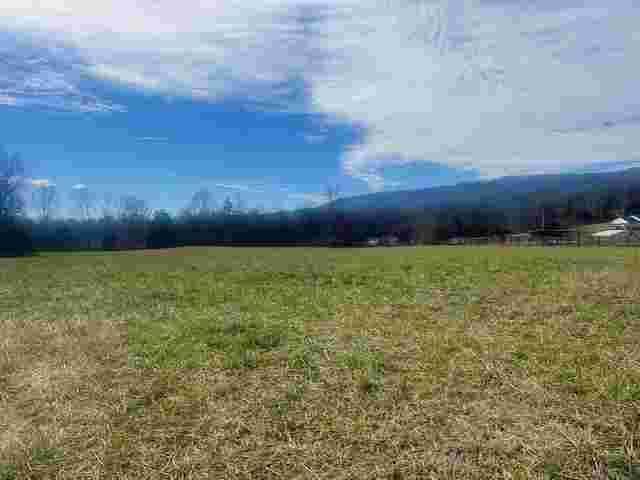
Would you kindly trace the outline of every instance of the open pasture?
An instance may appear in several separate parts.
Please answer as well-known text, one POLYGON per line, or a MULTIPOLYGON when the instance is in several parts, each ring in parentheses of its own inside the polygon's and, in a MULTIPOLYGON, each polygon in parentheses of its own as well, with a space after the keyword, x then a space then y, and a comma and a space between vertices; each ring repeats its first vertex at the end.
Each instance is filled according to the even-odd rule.
POLYGON ((634 249, 584 248, 425 247, 382 249, 284 249, 204 248, 88 254, 47 254, 25 259, 0 259, 0 479, 327 479, 492 478, 515 479, 640 479, 640 255, 634 249))

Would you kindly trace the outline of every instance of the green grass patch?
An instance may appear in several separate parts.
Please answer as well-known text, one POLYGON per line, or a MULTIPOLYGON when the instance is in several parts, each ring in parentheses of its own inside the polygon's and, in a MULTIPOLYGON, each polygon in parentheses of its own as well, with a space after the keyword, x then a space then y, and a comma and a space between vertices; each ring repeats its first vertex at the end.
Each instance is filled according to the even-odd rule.
POLYGON ((635 461, 622 451, 612 451, 607 457, 607 472, 608 480, 640 480, 640 462, 635 461))
POLYGON ((37 447, 32 450, 31 455, 31 461, 32 465, 37 466, 52 466, 58 464, 62 462, 64 458, 64 454, 60 449, 52 447, 37 447))
POLYGON ((355 371, 358 375, 358 381, 360 389, 364 392, 375 395, 381 392, 384 387, 384 381, 385 363, 383 353, 372 348, 367 338, 356 338, 352 340, 351 347, 346 351, 338 353, 337 362, 339 366, 355 371))
POLYGON ((0 464, 0 480, 17 480, 18 474, 16 467, 14 465, 0 464))

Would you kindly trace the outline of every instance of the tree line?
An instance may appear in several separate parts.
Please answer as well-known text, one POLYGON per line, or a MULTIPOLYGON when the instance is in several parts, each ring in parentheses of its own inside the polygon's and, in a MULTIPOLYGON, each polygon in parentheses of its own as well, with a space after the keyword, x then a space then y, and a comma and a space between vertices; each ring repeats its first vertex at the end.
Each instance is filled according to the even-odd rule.
POLYGON ((368 239, 392 236, 403 244, 426 244, 444 242, 455 237, 503 237, 509 234, 544 228, 561 228, 608 221, 626 211, 640 211, 640 185, 632 185, 623 189, 612 189, 604 185, 595 185, 581 192, 566 194, 556 191, 539 191, 498 207, 495 202, 476 202, 465 205, 413 208, 409 205, 401 208, 347 210, 340 207, 338 187, 327 187, 326 205, 292 211, 268 212, 248 208, 241 198, 225 198, 221 205, 217 205, 211 192, 205 189, 195 192, 190 202, 177 214, 151 208, 145 200, 130 195, 116 199, 108 195, 99 201, 84 185, 73 189, 71 195, 76 213, 75 218, 56 218, 54 211, 59 198, 56 186, 45 182, 34 185, 30 209, 37 215, 27 215, 25 169, 20 156, 0 149, 0 255, 9 256, 25 255, 38 250, 114 250, 209 245, 250 246, 292 246, 315 245, 356 246, 365 244, 368 239))

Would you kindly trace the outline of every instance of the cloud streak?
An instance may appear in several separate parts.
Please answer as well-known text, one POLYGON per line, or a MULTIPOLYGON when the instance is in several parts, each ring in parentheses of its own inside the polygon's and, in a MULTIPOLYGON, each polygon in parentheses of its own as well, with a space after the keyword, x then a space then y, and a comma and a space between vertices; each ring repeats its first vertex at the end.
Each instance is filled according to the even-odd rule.
POLYGON ((30 179, 28 183, 34 188, 43 188, 56 187, 56 184, 51 181, 47 179, 30 179))
POLYGON ((303 207, 309 207, 318 206, 322 204, 327 202, 326 195, 319 193, 287 193, 287 198, 295 201, 299 201, 303 202, 303 207))
MULTIPOLYGON (((38 105, 91 112, 116 112, 125 108, 98 97, 86 85, 86 79, 96 79, 168 96, 184 96, 211 103, 229 97, 321 114, 331 121, 352 125, 365 132, 361 142, 348 148, 341 159, 344 171, 378 189, 385 187, 383 168, 420 161, 434 162, 461 170, 474 170, 484 177, 575 170, 597 162, 636 161, 640 153, 640 102, 637 95, 640 72, 635 66, 640 44, 640 10, 634 0, 596 1, 414 0, 272 0, 203 2, 192 0, 179 2, 114 0, 110 2, 5 0, 0 7, 0 28, 11 32, 0 66, 0 107, 38 105), (294 78, 304 85, 305 98, 296 100, 294 78)), ((310 135, 307 142, 319 142, 321 137, 310 135)))
POLYGON ((140 142, 159 143, 165 143, 169 141, 170 140, 166 137, 152 136, 146 136, 142 137, 137 137, 136 140, 140 142))
POLYGON ((243 184, 218 183, 217 183, 214 186, 219 189, 236 191, 240 192, 255 193, 262 193, 262 190, 253 187, 249 185, 243 184))
POLYGON ((306 143, 313 145, 316 144, 321 144, 327 141, 328 135, 324 134, 320 134, 310 133, 309 134, 305 134, 303 137, 306 143))

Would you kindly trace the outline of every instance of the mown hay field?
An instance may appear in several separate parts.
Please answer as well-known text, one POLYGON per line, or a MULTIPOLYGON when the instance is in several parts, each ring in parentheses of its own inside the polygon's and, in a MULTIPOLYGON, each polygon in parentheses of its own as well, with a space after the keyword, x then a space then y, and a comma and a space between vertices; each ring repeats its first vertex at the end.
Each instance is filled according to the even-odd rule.
POLYGON ((420 247, 384 249, 255 249, 205 248, 89 254, 47 254, 25 259, 0 259, 0 479, 454 479, 479 478, 526 479, 640 479, 640 256, 635 249, 581 248, 420 247))

